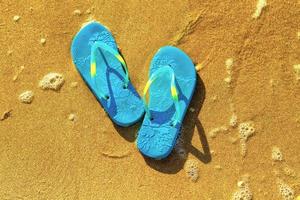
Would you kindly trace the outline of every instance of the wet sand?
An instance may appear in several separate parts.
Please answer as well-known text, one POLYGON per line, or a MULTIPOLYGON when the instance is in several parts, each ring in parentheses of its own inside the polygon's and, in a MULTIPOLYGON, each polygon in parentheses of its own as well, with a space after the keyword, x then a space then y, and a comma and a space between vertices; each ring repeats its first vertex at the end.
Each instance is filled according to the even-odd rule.
POLYGON ((266 6, 257 6, 257 0, 233 1, 204 1, 200 0, 164 1, 96 1, 15 1, 1 0, 0 6, 0 199, 211 199, 232 199, 234 194, 240 190, 242 177, 247 177, 247 185, 254 199, 284 200, 280 193, 284 184, 293 190, 295 198, 300 193, 300 83, 296 66, 300 64, 300 2, 296 0, 275 1, 268 0, 266 6), (135 147, 135 137, 140 124, 127 128, 116 127, 110 120, 78 74, 71 60, 70 49, 72 38, 84 22, 95 19, 111 29, 127 62, 132 82, 140 94, 147 80, 149 64, 153 55, 161 46, 171 44, 181 48, 189 54, 199 69, 197 87, 191 106, 183 125, 181 145, 167 160, 157 161, 144 158, 135 147), (43 90, 38 86, 43 77, 52 72, 62 74, 65 82, 59 90, 43 90), (252 123, 256 132, 245 139, 240 135, 240 123, 252 123), (31 103, 20 103, 19 96, 25 91, 31 91, 35 94, 31 103), (222 127, 228 130, 219 132, 213 137, 209 136, 210 131, 222 127), (280 150, 283 159, 273 159, 280 154, 273 155, 274 147, 280 150), (187 163, 193 163, 192 172, 188 170, 187 163), (197 179, 190 178, 192 173, 198 173, 197 179), (238 124, 232 125, 232 115, 238 124), (228 68, 228 59, 232 60, 232 65, 228 68))

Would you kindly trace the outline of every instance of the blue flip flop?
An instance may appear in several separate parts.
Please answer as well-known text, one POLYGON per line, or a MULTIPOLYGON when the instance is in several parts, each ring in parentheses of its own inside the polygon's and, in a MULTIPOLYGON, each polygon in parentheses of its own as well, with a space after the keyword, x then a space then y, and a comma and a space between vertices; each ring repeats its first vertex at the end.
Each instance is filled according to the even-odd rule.
POLYGON ((82 77, 90 89, 98 100, 113 122, 121 126, 125 126, 126 127, 131 125, 138 121, 144 114, 144 109, 143 102, 131 83, 129 78, 127 66, 123 58, 119 52, 117 45, 110 31, 98 22, 90 22, 79 31, 74 38, 71 47, 71 52, 74 64, 82 77))
POLYGON ((156 159, 162 159, 168 156, 171 152, 175 144, 179 134, 183 119, 193 95, 196 83, 196 74, 194 65, 191 59, 182 51, 175 47, 168 46, 160 48, 151 62, 150 69, 149 79, 144 89, 144 104, 146 112, 143 122, 138 134, 137 141, 137 146, 141 153, 149 157, 156 159), (146 96, 149 89, 149 102, 148 104, 146 96))

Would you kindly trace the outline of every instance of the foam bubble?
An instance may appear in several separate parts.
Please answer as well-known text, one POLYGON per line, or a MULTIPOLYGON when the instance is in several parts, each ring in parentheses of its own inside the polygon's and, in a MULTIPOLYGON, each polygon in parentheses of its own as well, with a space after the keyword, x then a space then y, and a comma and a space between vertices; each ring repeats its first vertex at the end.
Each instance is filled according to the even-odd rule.
POLYGON ((43 77, 41 81, 39 83, 39 87, 45 90, 53 90, 58 91, 63 86, 64 82, 64 78, 62 74, 51 72, 43 77))
POLYGON ((294 190, 287 184, 285 183, 280 179, 277 181, 279 192, 281 195, 283 200, 294 200, 295 198, 294 190))
POLYGON ((35 94, 31 91, 26 91, 22 93, 19 95, 19 98, 20 102, 27 104, 29 104, 33 101, 34 95, 35 94))
POLYGON ((297 64, 293 66, 296 78, 297 81, 300 80, 300 64, 297 64))
POLYGON ((262 12, 263 9, 265 9, 263 8, 267 6, 267 4, 266 0, 258 0, 256 7, 256 9, 252 16, 252 18, 256 18, 255 19, 259 18, 262 12))
POLYGON ((181 136, 177 139, 177 140, 176 144, 174 148, 175 152, 176 152, 180 159, 185 159, 187 157, 187 153, 185 148, 184 141, 181 136))
POLYGON ((215 138, 218 134, 223 132, 224 133, 228 131, 228 128, 225 126, 220 126, 222 127, 215 128, 211 130, 208 134, 210 138, 215 138))
POLYGON ((229 125, 232 127, 236 127, 237 125, 237 115, 234 113, 233 113, 229 121, 229 125))
POLYGON ((244 180, 240 181, 238 181, 237 186, 238 184, 238 189, 233 195, 232 200, 251 200, 253 199, 253 195, 252 192, 249 187, 249 182, 244 180))
POLYGON ((244 122, 239 125, 239 129, 240 139, 242 139, 246 141, 247 141, 247 139, 255 133, 255 130, 253 122, 244 122))
POLYGON ((228 58, 225 62, 227 73, 230 74, 232 73, 233 59, 234 58, 228 58))
POLYGON ((247 148, 246 141, 242 139, 240 141, 240 155, 243 157, 245 157, 247 153, 247 148))
POLYGON ((191 181, 196 182, 198 180, 199 176, 199 170, 197 161, 192 159, 188 159, 185 164, 184 169, 188 177, 191 181))
POLYGON ((296 172, 288 166, 285 166, 283 169, 283 171, 286 176, 295 177, 296 177, 296 172))
POLYGON ((274 146, 273 148, 272 146, 272 160, 277 161, 282 161, 283 159, 283 155, 281 151, 278 147, 274 146))

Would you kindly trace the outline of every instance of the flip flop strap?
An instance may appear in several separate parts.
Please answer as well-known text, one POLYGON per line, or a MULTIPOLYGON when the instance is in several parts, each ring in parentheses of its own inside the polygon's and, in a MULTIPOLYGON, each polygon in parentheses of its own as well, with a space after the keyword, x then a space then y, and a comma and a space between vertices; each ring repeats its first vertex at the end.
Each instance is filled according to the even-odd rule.
MULTIPOLYGON (((128 69, 125 61, 118 51, 115 50, 103 42, 97 41, 92 45, 91 50, 90 69, 90 75, 93 81, 95 82, 97 72, 97 68, 98 66, 96 62, 96 54, 97 50, 104 51, 105 51, 109 53, 115 57, 121 64, 125 73, 124 82, 124 86, 127 87, 129 82, 129 78, 128 69)), ((105 94, 103 92, 99 90, 100 96, 102 98, 107 99, 107 95, 103 95, 105 94)), ((96 83, 95 85, 97 86, 96 83)))
POLYGON ((147 93, 149 89, 153 82, 155 82, 155 81, 163 76, 168 75, 171 79, 170 88, 171 96, 175 106, 176 111, 176 115, 175 122, 173 125, 176 125, 177 122, 179 122, 180 115, 179 117, 180 109, 178 97, 178 94, 177 89, 175 83, 175 75, 173 69, 168 65, 165 66, 161 67, 152 74, 147 82, 145 87, 143 91, 143 100, 145 108, 146 114, 149 118, 151 118, 151 114, 150 113, 148 104, 147 99, 147 93))

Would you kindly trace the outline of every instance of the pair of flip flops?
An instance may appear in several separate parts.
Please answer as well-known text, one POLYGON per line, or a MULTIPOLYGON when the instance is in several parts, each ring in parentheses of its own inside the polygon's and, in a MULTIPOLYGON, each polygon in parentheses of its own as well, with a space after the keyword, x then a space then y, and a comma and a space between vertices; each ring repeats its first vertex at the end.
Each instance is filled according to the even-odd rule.
POLYGON ((156 159, 162 159, 168 156, 171 152, 175 144, 180 131, 181 125, 194 91, 196 83, 196 75, 194 65, 190 58, 182 51, 176 47, 168 46, 160 48, 153 58, 150 67, 149 79, 143 91, 143 98, 140 97, 131 83, 126 63, 118 49, 117 45, 110 31, 105 27, 97 22, 91 22, 83 27, 76 35, 73 40, 71 48, 71 52, 74 64, 84 80, 109 116, 113 122, 121 126, 129 126, 137 122, 144 116, 143 122, 138 134, 137 141, 137 146, 141 153, 149 157, 156 159), (146 97, 149 92, 149 101, 146 97))

